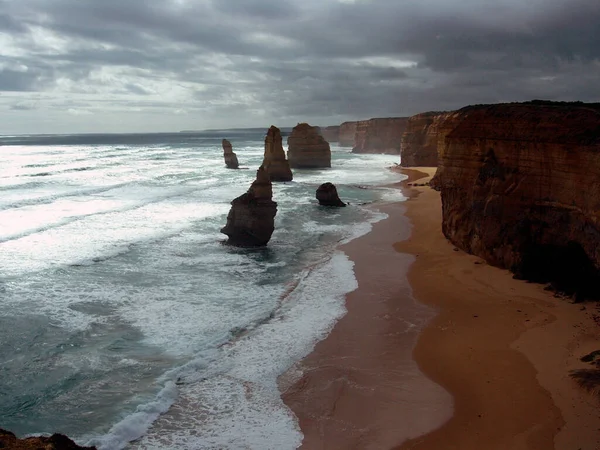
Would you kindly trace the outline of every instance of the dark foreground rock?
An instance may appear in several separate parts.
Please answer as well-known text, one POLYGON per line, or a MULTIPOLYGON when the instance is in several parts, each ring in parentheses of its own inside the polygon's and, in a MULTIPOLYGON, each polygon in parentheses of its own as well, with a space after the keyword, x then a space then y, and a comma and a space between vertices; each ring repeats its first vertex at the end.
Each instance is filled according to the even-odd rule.
POLYGON ((316 197, 320 205, 327 206, 341 207, 345 207, 346 205, 339 197, 335 185, 331 183, 327 182, 319 186, 319 187, 316 191, 316 197))
POLYGON ((231 142, 226 139, 222 139, 222 145, 224 152, 224 158, 227 168, 234 169, 239 169, 239 163, 237 157, 237 155, 233 152, 231 142))
POLYGON ((281 132, 277 127, 271 126, 268 131, 265 140, 265 152, 262 166, 266 171, 271 181, 290 181, 294 178, 292 172, 283 149, 281 132))
POLYGON ((457 247, 483 258, 490 263, 513 271, 517 277, 537 282, 551 283, 556 290, 582 298, 598 298, 600 294, 600 107, 596 105, 572 103, 531 102, 523 104, 480 105, 464 108, 452 114, 454 127, 446 136, 442 147, 436 177, 441 193, 443 209, 443 232, 457 247))
POLYGON ((23 450, 96 450, 96 447, 85 447, 77 445, 76 443, 67 437, 61 434, 54 434, 49 437, 31 437, 22 439, 18 439, 14 434, 6 430, 0 429, 0 449, 23 450))
POLYGON ((319 132, 317 127, 313 127, 306 123, 300 123, 294 127, 287 141, 288 145, 288 159, 290 167, 295 168, 327 168, 331 167, 331 152, 329 144, 319 132))
POLYGON ((227 243, 241 247, 255 247, 267 245, 274 230, 274 220, 277 210, 277 203, 272 200, 272 185, 266 170, 261 166, 257 172, 257 177, 247 192, 231 202, 232 206, 228 215, 226 226, 220 230, 229 237, 227 243))

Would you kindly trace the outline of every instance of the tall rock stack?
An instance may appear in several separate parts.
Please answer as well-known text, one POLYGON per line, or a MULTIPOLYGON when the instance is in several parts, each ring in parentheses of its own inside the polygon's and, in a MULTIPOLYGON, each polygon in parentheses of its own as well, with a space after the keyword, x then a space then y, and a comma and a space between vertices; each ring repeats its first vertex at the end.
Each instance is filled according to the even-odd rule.
POLYGON ((227 168, 234 169, 238 169, 239 165, 237 155, 233 152, 231 142, 226 139, 222 139, 222 145, 224 152, 224 157, 225 163, 227 168))
POLYGON ((262 165, 268 174, 271 181, 291 181, 293 176, 282 145, 282 139, 280 131, 277 127, 271 126, 268 131, 265 141, 265 151, 263 163, 262 165))
POLYGON ((220 231, 229 236, 228 243, 239 247, 255 247, 267 245, 274 230, 274 220, 277 210, 277 203, 272 200, 272 184, 266 170, 261 166, 257 172, 257 177, 247 192, 231 202, 232 206, 228 215, 226 225, 220 231))
POLYGON ((287 141, 288 145, 288 159, 290 167, 295 168, 326 168, 331 167, 331 152, 329 144, 318 131, 318 127, 313 127, 306 123, 299 123, 293 130, 287 141))

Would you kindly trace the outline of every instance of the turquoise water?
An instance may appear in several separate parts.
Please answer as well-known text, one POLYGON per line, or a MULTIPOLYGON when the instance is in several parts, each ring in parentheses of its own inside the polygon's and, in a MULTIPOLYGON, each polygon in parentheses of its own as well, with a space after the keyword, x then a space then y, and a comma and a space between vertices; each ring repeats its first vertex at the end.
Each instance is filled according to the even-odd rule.
POLYGON ((230 201, 247 190, 263 157, 263 130, 235 131, 199 134, 18 137, 1 140, 0 203, 0 426, 20 434, 61 432, 104 449, 135 448, 241 448, 295 448, 301 439, 295 419, 279 398, 276 378, 310 350, 344 313, 343 295, 356 287, 351 261, 335 247, 341 242, 368 232, 370 224, 385 217, 372 206, 402 199, 400 192, 378 186, 401 179, 399 175, 387 170, 399 157, 380 155, 356 155, 334 145, 331 169, 295 171, 293 182, 274 184, 274 200, 278 202, 275 233, 267 249, 244 250, 225 246, 219 230, 225 223, 230 201), (319 184, 329 181, 337 185, 341 198, 351 204, 346 209, 319 208, 313 194, 319 184), (230 138, 244 170, 232 171, 224 168, 220 140, 230 138))

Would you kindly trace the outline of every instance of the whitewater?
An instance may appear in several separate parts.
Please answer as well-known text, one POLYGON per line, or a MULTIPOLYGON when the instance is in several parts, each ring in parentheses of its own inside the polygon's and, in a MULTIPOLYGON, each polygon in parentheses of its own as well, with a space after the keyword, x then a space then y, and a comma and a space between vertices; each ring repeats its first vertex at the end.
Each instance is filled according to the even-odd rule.
POLYGON ((35 136, 0 137, 0 427, 23 435, 62 432, 81 444, 96 445, 100 449, 295 449, 303 439, 295 417, 281 400, 277 378, 310 352, 345 312, 344 295, 357 288, 352 262, 336 247, 368 232, 374 223, 385 218, 377 205, 404 200, 399 190, 384 187, 400 180, 402 176, 386 169, 400 161, 398 156, 352 154, 348 148, 332 146, 332 169, 294 171, 294 182, 273 184, 274 199, 278 204, 275 231, 267 249, 239 249, 224 245, 220 229, 225 223, 231 200, 247 191, 263 158, 265 129, 162 134, 35 136), (319 207, 314 197, 317 186, 332 181, 349 207, 336 209, 319 207), (220 139, 229 138, 244 170, 227 170, 224 165, 220 139))

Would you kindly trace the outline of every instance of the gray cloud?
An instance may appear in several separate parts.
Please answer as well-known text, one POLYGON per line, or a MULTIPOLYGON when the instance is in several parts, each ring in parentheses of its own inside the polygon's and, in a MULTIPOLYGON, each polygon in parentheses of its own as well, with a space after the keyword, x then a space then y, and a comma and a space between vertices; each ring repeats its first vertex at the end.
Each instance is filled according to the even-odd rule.
POLYGON ((374 116, 407 115, 430 109, 454 109, 471 103, 525 100, 534 98, 600 100, 600 3, 596 0, 419 0, 303 0, 167 0, 160 2, 145 0, 0 0, 0 91, 42 94, 35 110, 13 108, 14 99, 3 99, 6 114, 19 111, 25 133, 29 121, 26 114, 48 114, 54 118, 45 132, 90 131, 83 115, 64 115, 70 110, 113 120, 93 120, 98 131, 128 131, 157 130, 148 117, 161 114, 164 129, 293 124, 302 120, 324 123, 374 116), (78 106, 61 108, 54 106, 65 99, 78 106))

